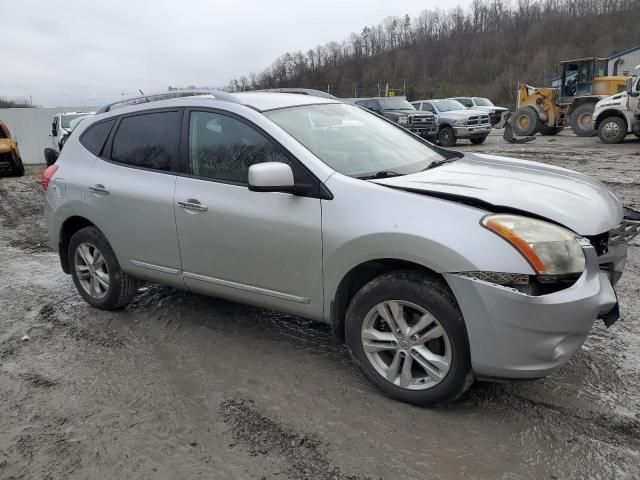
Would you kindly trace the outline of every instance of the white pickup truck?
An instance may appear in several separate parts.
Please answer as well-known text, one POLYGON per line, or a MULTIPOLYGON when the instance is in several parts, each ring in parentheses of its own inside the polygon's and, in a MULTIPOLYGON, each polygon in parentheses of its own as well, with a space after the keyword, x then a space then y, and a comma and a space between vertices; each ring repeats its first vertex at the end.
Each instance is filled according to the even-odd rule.
POLYGON ((94 114, 96 112, 61 112, 54 115, 49 135, 51 139, 51 147, 44 149, 45 160, 47 165, 52 165, 57 158, 68 136, 78 122, 75 121, 94 114))
POLYGON ((640 138, 640 65, 638 65, 634 71, 634 75, 629 79, 626 91, 603 99, 596 104, 593 116, 593 127, 598 133, 600 140, 604 143, 613 144, 622 142, 628 134, 634 134, 640 138))

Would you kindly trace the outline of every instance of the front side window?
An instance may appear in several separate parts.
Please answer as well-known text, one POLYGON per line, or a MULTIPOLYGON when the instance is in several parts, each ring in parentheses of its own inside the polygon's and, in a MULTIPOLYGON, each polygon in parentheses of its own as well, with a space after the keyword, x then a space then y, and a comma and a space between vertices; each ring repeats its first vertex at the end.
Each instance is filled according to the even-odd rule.
POLYGON ((94 155, 99 156, 111 129, 115 122, 115 118, 110 120, 98 123, 91 126, 83 133, 80 139, 80 143, 94 155))
POLYGON ((478 106, 491 107, 495 106, 494 105, 489 99, 481 97, 474 97, 475 104, 478 106))
POLYGON ((404 97, 386 97, 379 100, 383 110, 416 110, 404 97))
POLYGON ((345 175, 356 177, 364 177, 384 171, 390 171, 400 174, 415 173, 424 169, 434 161, 445 158, 428 145, 404 130, 381 118, 370 114, 355 106, 337 103, 331 104, 298 106, 269 111, 264 114, 308 149, 318 158, 335 170, 345 175))
POLYGON ((191 112, 190 117, 189 144, 189 159, 190 173, 196 176, 237 183, 246 184, 248 179, 248 168, 253 164, 265 162, 277 162, 290 163, 288 157, 271 141, 255 129, 243 122, 232 117, 212 112, 191 112))
POLYGON ((460 103, 465 107, 468 108, 473 106, 473 101, 469 98, 455 98, 454 101, 456 101, 460 103))
POLYGON ((427 102, 423 103, 422 108, 423 111, 435 112, 434 107, 429 103, 425 103, 427 102))
POLYGON ((114 136, 111 156, 112 160, 133 166, 165 171, 170 171, 173 160, 177 158, 178 150, 179 121, 180 115, 176 110, 169 112, 160 112, 124 117, 120 123, 114 136))
POLYGON ((436 108, 440 112, 445 112, 454 111, 465 110, 465 106, 461 103, 455 100, 438 100, 433 102, 436 108))

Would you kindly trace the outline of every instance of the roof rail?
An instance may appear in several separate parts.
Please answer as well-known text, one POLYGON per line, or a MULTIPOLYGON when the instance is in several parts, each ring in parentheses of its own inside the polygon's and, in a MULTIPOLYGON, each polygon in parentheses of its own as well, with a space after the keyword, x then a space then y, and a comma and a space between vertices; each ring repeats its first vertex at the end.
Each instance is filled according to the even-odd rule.
POLYGON ((332 99, 338 99, 335 96, 323 91, 315 89, 302 88, 292 87, 285 87, 283 88, 276 88, 253 90, 257 92, 286 93, 300 94, 332 99))
POLYGON ((177 98, 196 96, 210 95, 217 99, 223 100, 235 103, 241 103, 233 94, 217 90, 201 89, 196 90, 177 90, 145 95, 141 95, 120 100, 101 106, 96 112, 96 114, 108 112, 116 109, 134 105, 170 99, 177 98))

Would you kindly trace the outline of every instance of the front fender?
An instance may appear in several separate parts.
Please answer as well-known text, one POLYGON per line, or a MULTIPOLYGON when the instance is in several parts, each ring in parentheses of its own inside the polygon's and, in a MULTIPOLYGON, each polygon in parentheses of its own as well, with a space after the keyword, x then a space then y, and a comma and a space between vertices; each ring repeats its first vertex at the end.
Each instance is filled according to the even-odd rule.
POLYGON ((335 196, 333 200, 323 202, 322 214, 323 256, 325 303, 325 315, 329 312, 340 282, 349 271, 361 264, 373 260, 400 260, 420 265, 438 273, 469 271, 491 271, 533 274, 532 268, 512 246, 493 233, 481 226, 481 219, 487 212, 479 208, 429 196, 400 190, 335 174, 326 184, 335 196))

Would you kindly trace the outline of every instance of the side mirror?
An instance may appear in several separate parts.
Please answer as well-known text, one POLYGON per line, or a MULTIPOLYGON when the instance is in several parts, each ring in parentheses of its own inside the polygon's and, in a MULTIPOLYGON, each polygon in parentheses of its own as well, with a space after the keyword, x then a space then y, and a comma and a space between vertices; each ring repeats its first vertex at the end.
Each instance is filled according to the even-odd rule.
POLYGON ((248 186, 249 190, 257 192, 281 192, 299 195, 306 193, 311 190, 312 185, 296 185, 291 167, 285 163, 277 162, 266 162, 255 164, 250 166, 248 172, 248 186))

